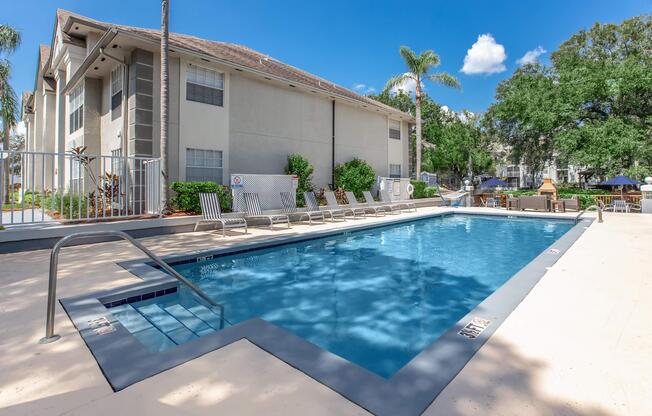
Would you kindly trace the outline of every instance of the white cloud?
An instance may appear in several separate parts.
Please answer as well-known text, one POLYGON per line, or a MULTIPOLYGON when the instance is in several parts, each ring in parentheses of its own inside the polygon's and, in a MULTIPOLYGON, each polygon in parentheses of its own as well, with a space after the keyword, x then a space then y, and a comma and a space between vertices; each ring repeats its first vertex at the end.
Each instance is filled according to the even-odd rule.
MULTIPOLYGON (((407 78, 406 80, 390 89, 391 94, 397 94, 400 90, 408 94, 414 94, 416 89, 416 82, 415 80, 411 78, 407 78)), ((422 88, 423 90, 423 85, 422 88)))
POLYGON ((355 84, 352 89, 360 94, 370 94, 375 92, 376 90, 374 87, 361 83, 357 84, 355 84))
POLYGON ((461 72, 471 75, 474 74, 490 74, 502 72, 506 70, 504 63, 507 57, 504 46, 497 43, 493 36, 490 33, 479 35, 478 39, 467 52, 461 72))
POLYGON ((519 65, 523 65, 537 63, 539 60, 539 56, 547 52, 542 46, 538 46, 538 47, 532 50, 528 51, 520 58, 516 61, 519 65))

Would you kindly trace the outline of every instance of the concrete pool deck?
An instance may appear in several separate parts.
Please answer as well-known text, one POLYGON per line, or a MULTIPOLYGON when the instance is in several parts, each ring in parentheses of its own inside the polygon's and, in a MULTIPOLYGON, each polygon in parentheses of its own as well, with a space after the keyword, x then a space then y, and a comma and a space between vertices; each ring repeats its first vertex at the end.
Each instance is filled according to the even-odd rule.
MULTIPOLYGON (((650 327, 652 285, 646 260, 652 257, 652 216, 606 213, 604 224, 594 223, 547 274, 428 409, 425 414, 467 415, 478 414, 569 414, 592 415, 652 414, 648 388, 652 383, 652 334, 650 327)), ((237 342, 155 376, 114 394, 75 328, 58 304, 56 326, 63 339, 50 345, 36 344, 43 333, 49 250, 34 252, 0 255, 0 334, 0 413, 5 414, 173 414, 268 414, 355 415, 368 413, 340 395, 245 340, 237 342)), ((64 248, 60 261, 59 298, 112 288, 139 281, 115 262, 143 257, 122 241, 64 248)), ((295 225, 289 230, 252 229, 249 236, 221 238, 215 231, 152 237, 141 240, 158 254, 200 251, 241 241, 384 220, 371 218, 364 220, 313 226, 295 225)), ((444 211, 440 208, 421 208, 418 213, 444 211)), ((472 209, 475 213, 496 211, 491 209, 472 209)))

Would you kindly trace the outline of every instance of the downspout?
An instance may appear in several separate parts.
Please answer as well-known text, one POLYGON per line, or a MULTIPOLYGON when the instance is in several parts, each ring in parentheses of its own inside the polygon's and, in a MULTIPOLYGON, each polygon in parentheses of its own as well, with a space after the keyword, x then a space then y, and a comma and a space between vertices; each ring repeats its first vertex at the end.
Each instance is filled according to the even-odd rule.
POLYGON ((331 180, 331 186, 334 191, 335 189, 335 100, 332 100, 332 149, 331 180))

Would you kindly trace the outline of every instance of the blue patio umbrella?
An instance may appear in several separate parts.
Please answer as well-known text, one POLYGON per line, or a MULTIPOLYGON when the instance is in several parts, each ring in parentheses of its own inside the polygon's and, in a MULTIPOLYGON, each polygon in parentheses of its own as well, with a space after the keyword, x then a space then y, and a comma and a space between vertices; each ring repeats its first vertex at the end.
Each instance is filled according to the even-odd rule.
POLYGON ((501 187, 506 187, 510 186, 506 182, 496 178, 490 178, 480 184, 480 188, 485 188, 483 189, 501 187))
POLYGON ((623 186, 628 185, 637 185, 640 183, 635 180, 623 175, 619 175, 612 178, 608 180, 601 182, 600 185, 609 186, 621 186, 621 199, 623 196, 623 186))

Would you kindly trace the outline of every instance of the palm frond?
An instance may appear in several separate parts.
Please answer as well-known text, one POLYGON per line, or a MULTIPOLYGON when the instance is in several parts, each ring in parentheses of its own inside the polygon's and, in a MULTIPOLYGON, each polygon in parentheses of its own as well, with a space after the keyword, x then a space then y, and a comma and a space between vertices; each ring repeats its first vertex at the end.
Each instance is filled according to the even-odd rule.
POLYGON ((443 72, 438 73, 429 75, 428 79, 432 81, 440 84, 446 86, 458 89, 461 89, 461 84, 457 78, 447 73, 443 72))
POLYGON ((392 77, 388 80, 384 88, 385 93, 386 92, 410 79, 414 79, 411 73, 404 73, 392 77))
POLYGON ((20 44, 21 40, 21 37, 19 32, 10 26, 6 24, 0 24, 0 53, 10 53, 16 50, 20 44))
POLYGON ((432 50, 426 50, 420 55, 420 59, 424 65, 426 71, 432 67, 435 67, 440 65, 440 59, 438 55, 432 50))
POLYGON ((408 67, 408 71, 415 73, 420 73, 421 67, 419 57, 416 53, 406 46, 401 46, 399 51, 405 62, 407 67, 408 67))
POLYGON ((13 89, 9 83, 10 67, 8 61, 0 61, 0 118, 2 121, 4 127, 6 125, 10 128, 14 127, 17 123, 19 114, 17 97, 13 89))

